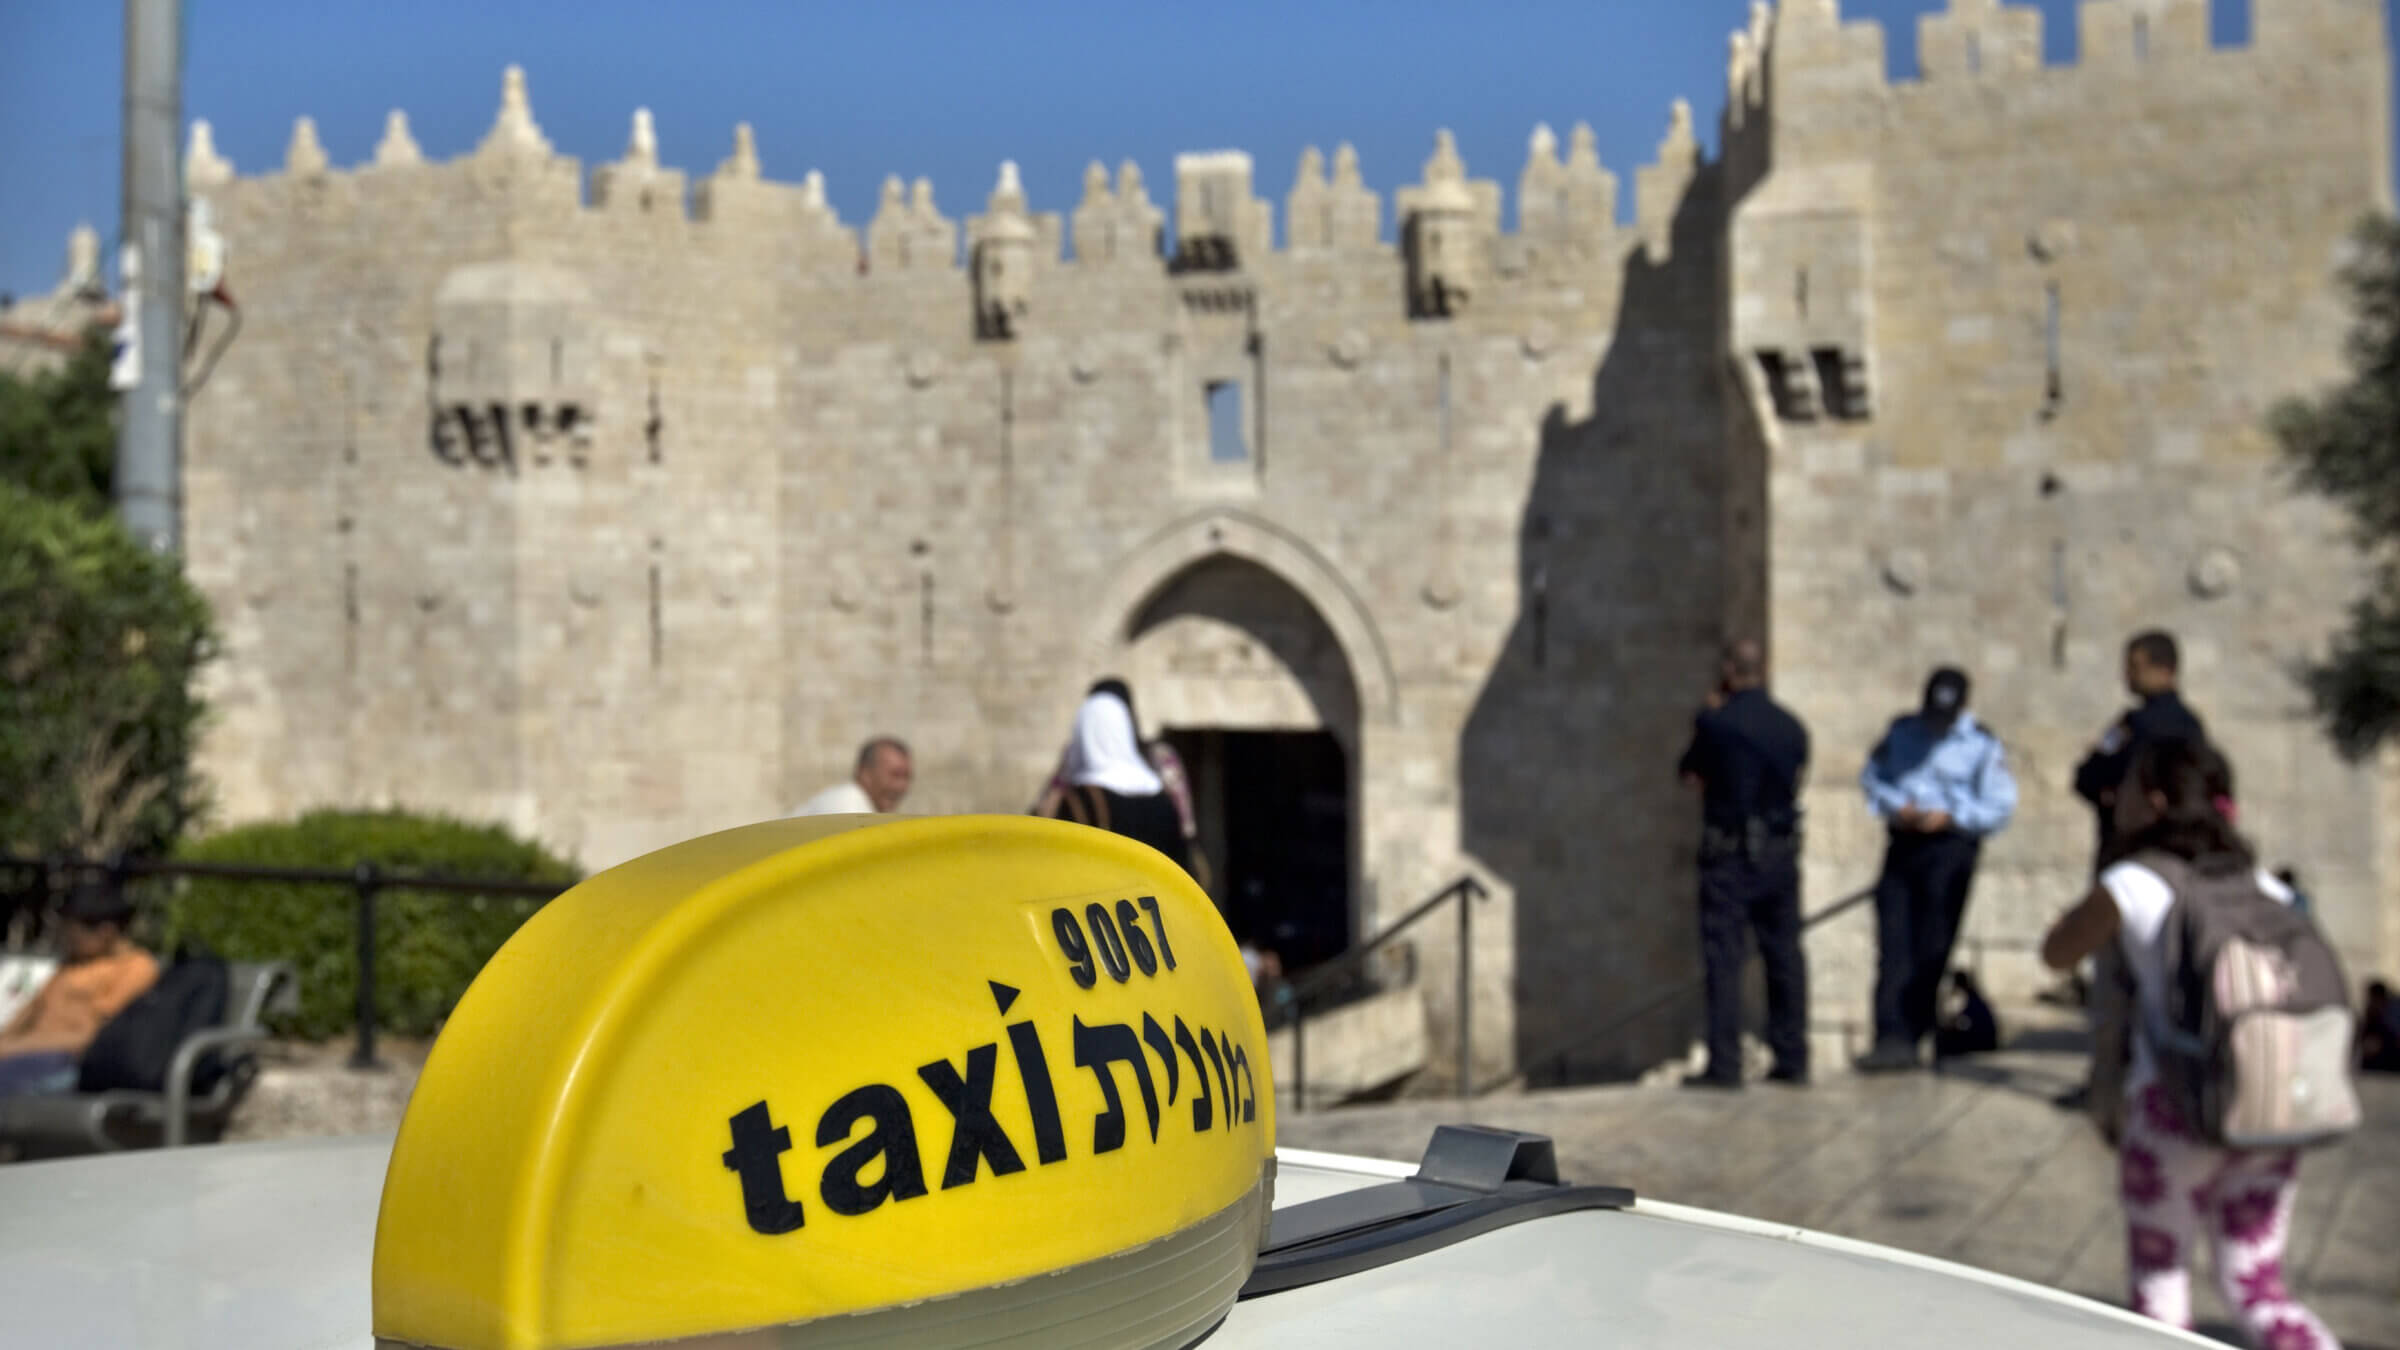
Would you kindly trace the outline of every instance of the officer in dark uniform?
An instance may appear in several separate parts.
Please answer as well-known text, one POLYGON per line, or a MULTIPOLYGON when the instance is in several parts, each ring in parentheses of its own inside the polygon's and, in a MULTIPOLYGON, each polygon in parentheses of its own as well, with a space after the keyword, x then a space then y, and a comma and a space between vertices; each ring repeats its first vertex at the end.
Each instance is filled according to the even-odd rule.
POLYGON ((1701 944, 1706 975, 1708 1067, 1684 1080, 1687 1087, 1741 1087, 1739 1039, 1745 933, 1754 931, 1764 964, 1768 998, 1768 1042, 1775 1058, 1770 1081, 1803 1085, 1808 1078, 1806 972, 1800 944, 1799 881, 1799 811, 1796 798, 1809 758, 1809 734, 1797 719, 1767 696, 1764 650, 1756 640, 1741 640, 1726 648, 1718 693, 1696 719, 1694 737, 1679 766, 1685 782, 1702 790, 1703 833, 1699 864, 1701 944))
POLYGON ((2132 637, 2125 650, 2123 671, 2126 690, 2139 702, 2115 720, 2077 767, 2073 787, 2093 808, 2096 819, 2095 875, 2114 861, 2114 798, 2129 769, 2137 750, 2148 741, 2178 739, 2206 743, 2206 727, 2182 699, 2179 690, 2179 645, 2170 632, 2151 630, 2132 637))

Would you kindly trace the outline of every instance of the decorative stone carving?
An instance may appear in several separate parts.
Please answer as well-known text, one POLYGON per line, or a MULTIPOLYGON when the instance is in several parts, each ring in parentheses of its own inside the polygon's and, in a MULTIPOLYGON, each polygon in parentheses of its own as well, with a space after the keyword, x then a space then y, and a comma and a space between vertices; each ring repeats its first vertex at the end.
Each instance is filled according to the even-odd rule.
POLYGON ((421 164, 423 160, 421 148, 413 138, 405 113, 396 109, 388 112, 384 133, 375 150, 373 162, 378 167, 394 167, 421 164))
POLYGON ((520 66, 509 65, 504 72, 501 105, 494 124, 478 147, 477 155, 499 155, 520 154, 547 155, 552 153, 552 146, 535 121, 531 109, 524 72, 520 66))
POLYGON ((1421 598, 1428 607, 1438 611, 1445 611, 1457 606, 1462 596, 1462 588, 1456 577, 1445 571, 1435 574, 1426 581, 1421 590, 1421 598))
POLYGON ((213 131, 209 122, 204 119, 197 119, 191 124, 188 143, 184 158, 187 183, 196 188, 215 186, 230 182, 235 175, 234 165, 219 154, 213 140, 213 131))
POLYGON ((942 372, 943 364, 940 353, 930 348, 920 347, 909 352, 904 360, 904 370, 910 385, 920 388, 929 386, 937 380, 942 372))
POLYGON ((1252 196, 1252 159, 1245 151, 1220 151, 1180 154, 1176 157, 1177 269, 1187 271, 1217 271, 1234 269, 1256 261, 1271 251, 1271 207, 1252 196))
POLYGON ((1073 223, 1076 258, 1080 265, 1155 263, 1161 250, 1164 214, 1148 197, 1139 166, 1129 158, 1120 164, 1113 193, 1109 188, 1106 170, 1095 161, 1086 171, 1084 200, 1075 211, 1073 223))
POLYGON ((1556 333, 1547 322, 1535 321, 1527 326, 1520 339, 1520 346, 1527 357, 1536 361, 1544 360, 1556 347, 1556 333))
POLYGON ((1291 191, 1286 198, 1287 239, 1292 248, 1322 247, 1328 243, 1329 223, 1327 200, 1326 162, 1320 148, 1311 144, 1303 149, 1291 191))
POLYGON ((1928 564, 1924 554, 1917 549, 1904 547, 1891 550, 1886 554, 1881 571, 1883 580, 1888 588, 1899 595, 1913 595, 1925 584, 1928 564))
POLYGON ((1475 247, 1472 231, 1476 202, 1466 183, 1466 172, 1450 130, 1438 130, 1435 151, 1424 168, 1422 188, 1415 194, 1408 232, 1411 308, 1419 317, 1447 317, 1464 310, 1474 291, 1471 266, 1475 247))
POLYGON ((630 165, 639 165, 655 168, 658 162, 654 123, 651 111, 645 107, 639 107, 633 113, 628 145, 624 162, 630 165))
POLYGON ((869 255, 875 270, 946 269, 955 264, 957 252, 957 227, 941 215, 935 203, 931 180, 920 177, 907 188, 896 175, 885 180, 877 213, 868 226, 869 255))
POLYGON ((2200 599, 2217 599, 2227 595, 2237 587, 2242 577, 2242 565, 2238 555, 2223 546, 2212 546, 2201 553, 2191 566, 2188 578, 2190 589, 2200 599))
POLYGON ((2073 221, 2053 219, 2044 222, 2029 232, 2027 239, 2028 252, 2038 262, 2049 263, 2058 261, 2073 249, 2077 241, 2077 232, 2073 221))
POLYGON ((79 295, 95 295, 103 293, 104 287, 100 266, 100 238, 96 230, 88 224, 79 224, 69 234, 66 269, 60 289, 68 293, 79 295))
POLYGON ((680 172, 660 168, 654 122, 649 108, 638 108, 633 112, 626 150, 620 161, 593 169, 591 194, 595 204, 629 203, 646 212, 659 202, 679 202, 683 197, 684 179, 680 172))
POLYGON ((1362 331, 1355 329, 1349 329, 1340 334, 1328 347, 1329 354, 1335 363, 1344 368, 1354 368, 1364 360, 1369 348, 1369 341, 1362 331))
MULTIPOLYGON (((717 175, 722 178, 755 181, 760 177, 761 170, 757 153, 754 130, 751 124, 744 122, 736 124, 732 154, 718 166, 717 175)), ((822 177, 812 171, 811 177, 815 178, 820 195, 822 188, 822 177)))
POLYGON ((1529 138, 1527 161, 1520 174, 1518 185, 1518 206, 1520 233, 1530 236, 1558 233, 1565 223, 1562 219, 1564 170, 1559 160, 1557 136, 1547 123, 1536 124, 1529 138))
POLYGON ((287 173, 296 176, 313 176, 325 174, 329 166, 328 156, 320 141, 312 118, 303 116, 296 120, 292 137, 287 149, 285 167, 287 173))
POLYGON ((1026 212, 1025 199, 1016 162, 1003 161, 984 219, 979 223, 974 250, 974 276, 977 332, 986 339, 1007 340, 1018 336, 1029 306, 1038 235, 1026 212))

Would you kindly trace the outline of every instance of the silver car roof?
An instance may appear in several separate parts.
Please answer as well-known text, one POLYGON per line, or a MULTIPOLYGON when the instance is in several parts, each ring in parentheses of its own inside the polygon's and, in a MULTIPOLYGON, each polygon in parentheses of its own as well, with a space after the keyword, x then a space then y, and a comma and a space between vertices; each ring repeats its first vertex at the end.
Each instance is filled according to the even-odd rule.
MULTIPOLYGON (((1579 1211, 1532 1220, 1376 1269, 1240 1303, 1207 1342, 1210 1350, 1262 1347, 1598 1346, 1664 1350, 1791 1350, 1791 1346, 1920 1347, 1936 1336, 1982 1347, 2057 1350, 2212 1344, 2059 1291, 1893 1249, 1642 1199, 1631 1211, 1579 1211)), ((0 1346, 135 1346, 153 1350, 369 1350, 372 1239, 391 1135, 219 1146, 0 1168, 0 1346)), ((1417 1166, 1286 1149, 1278 1152, 1278 1209, 1408 1176, 1417 1166)))

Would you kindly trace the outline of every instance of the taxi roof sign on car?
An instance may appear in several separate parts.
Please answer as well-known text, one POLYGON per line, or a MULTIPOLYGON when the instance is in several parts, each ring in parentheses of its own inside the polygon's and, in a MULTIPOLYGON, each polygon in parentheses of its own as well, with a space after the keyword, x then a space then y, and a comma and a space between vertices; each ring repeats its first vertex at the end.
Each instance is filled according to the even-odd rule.
POLYGON ((373 1267, 374 1329, 380 1344, 458 1350, 544 1350, 694 1339, 696 1343, 1160 1346, 1189 1344, 1222 1317, 1254 1264, 1272 1203, 1274 1120, 1263 1023, 1236 946, 1205 894, 1154 850, 1092 829, 1023 817, 833 817, 769 822, 681 843, 597 875, 545 906, 481 972, 433 1047, 395 1142, 378 1219, 373 1267))

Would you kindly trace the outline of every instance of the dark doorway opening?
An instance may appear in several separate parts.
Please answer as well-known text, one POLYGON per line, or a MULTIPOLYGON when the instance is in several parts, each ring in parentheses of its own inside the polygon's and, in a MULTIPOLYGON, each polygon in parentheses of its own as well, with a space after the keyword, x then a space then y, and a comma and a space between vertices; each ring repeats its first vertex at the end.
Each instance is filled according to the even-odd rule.
POLYGON ((1190 774, 1200 848, 1207 862, 1213 896, 1237 939, 1277 953, 1286 972, 1296 972, 1341 953, 1352 941, 1351 881, 1352 823, 1349 764, 1340 743, 1327 732, 1255 732, 1202 729, 1169 731, 1167 735, 1190 774))

